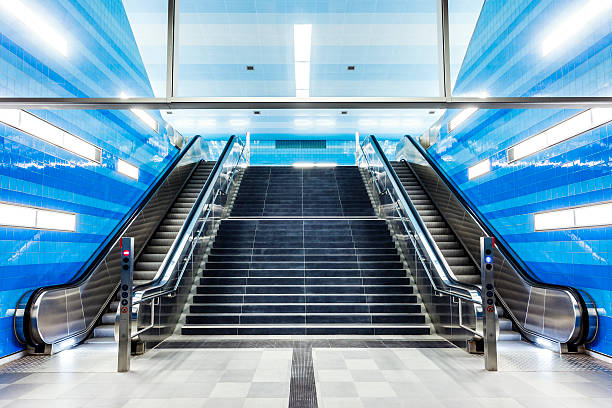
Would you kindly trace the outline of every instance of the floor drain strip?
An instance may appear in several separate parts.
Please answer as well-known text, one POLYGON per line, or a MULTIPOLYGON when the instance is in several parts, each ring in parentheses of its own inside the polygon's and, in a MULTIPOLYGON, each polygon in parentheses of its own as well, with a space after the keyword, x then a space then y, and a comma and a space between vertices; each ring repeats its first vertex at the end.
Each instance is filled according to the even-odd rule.
POLYGON ((288 408, 318 408, 315 379, 312 354, 312 347, 306 344, 302 347, 293 347, 291 372, 289 402, 288 408))

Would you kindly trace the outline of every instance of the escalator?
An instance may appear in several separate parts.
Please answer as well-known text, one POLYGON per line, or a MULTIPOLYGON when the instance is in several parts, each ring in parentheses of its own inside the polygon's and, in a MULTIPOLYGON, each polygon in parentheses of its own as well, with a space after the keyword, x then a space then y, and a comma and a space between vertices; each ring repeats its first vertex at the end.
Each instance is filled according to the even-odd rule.
POLYGON ((15 335, 20 342, 37 352, 52 353, 88 340, 95 342, 113 341, 117 306, 117 291, 119 286, 121 250, 119 243, 121 237, 133 237, 135 260, 133 314, 133 338, 142 344, 141 339, 155 337, 157 341, 170 334, 186 299, 185 291, 190 287, 218 218, 219 211, 223 211, 228 191, 244 158, 244 143, 234 135, 230 137, 218 161, 205 161, 209 147, 201 137, 195 136, 160 174, 143 195, 70 282, 65 284, 39 288, 25 294, 17 305, 14 320, 15 335))
MULTIPOLYGON (((405 161, 397 162, 390 162, 400 181, 426 226, 456 278, 459 282, 474 285, 479 285, 481 281, 480 268, 469 255, 462 242, 447 222, 421 184, 411 168, 405 161)), ((521 340, 521 334, 513 330, 512 321, 503 315, 503 308, 498 308, 499 320, 499 340, 521 340)))
MULTIPOLYGON (((196 166, 184 186, 149 240, 135 261, 134 268, 134 286, 136 287, 147 284, 155 279, 162 267, 171 247, 183 225, 189 213, 193 207, 215 164, 215 161, 201 161, 196 166)), ((100 324, 96 326, 91 337, 87 342, 114 342, 115 319, 119 300, 115 298, 101 317, 100 324)))
POLYGON ((493 254, 495 260, 495 294, 500 330, 499 340, 511 340, 523 338, 541 344, 549 344, 560 351, 577 351, 594 338, 598 325, 596 309, 588 296, 574 288, 543 283, 534 278, 527 267, 496 232, 465 198, 460 191, 414 139, 408 136, 396 154, 401 161, 390 163, 374 136, 369 136, 361 146, 360 166, 364 168, 378 191, 379 207, 394 231, 396 239, 410 268, 437 332, 457 344, 467 342, 468 348, 479 346, 472 342, 482 338, 482 295, 480 271, 480 238, 484 236, 494 237, 496 243, 493 254))

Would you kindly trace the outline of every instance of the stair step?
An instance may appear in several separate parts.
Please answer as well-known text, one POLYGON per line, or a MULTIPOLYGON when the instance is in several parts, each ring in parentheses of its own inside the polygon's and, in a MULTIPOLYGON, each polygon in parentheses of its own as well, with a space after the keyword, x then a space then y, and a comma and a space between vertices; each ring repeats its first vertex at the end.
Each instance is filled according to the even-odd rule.
POLYGON ((252 325, 245 324, 241 325, 186 325, 182 327, 181 333, 185 335, 301 335, 425 335, 432 334, 429 325, 393 324, 347 325, 343 324, 323 325, 308 324, 298 325, 293 324, 287 325, 252 325))

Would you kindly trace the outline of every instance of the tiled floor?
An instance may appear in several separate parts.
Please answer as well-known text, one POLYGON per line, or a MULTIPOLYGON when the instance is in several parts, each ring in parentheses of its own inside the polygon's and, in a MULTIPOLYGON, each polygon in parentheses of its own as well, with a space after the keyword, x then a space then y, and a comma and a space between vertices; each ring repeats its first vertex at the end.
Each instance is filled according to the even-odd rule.
MULTIPOLYGON (((500 344, 500 372, 484 372, 482 357, 470 355, 457 348, 417 348, 395 347, 400 344, 373 340, 368 348, 357 341, 338 348, 341 343, 312 343, 312 357, 319 408, 418 407, 524 407, 548 408, 612 407, 612 366, 585 356, 559 356, 549 351, 521 344, 500 344)), ((98 407, 216 407, 265 408, 288 407, 291 380, 292 348, 282 348, 286 343, 266 342, 263 347, 247 348, 244 343, 237 348, 193 348, 176 343, 176 348, 157 349, 132 359, 131 373, 116 374, 116 354, 112 347, 102 344, 85 345, 50 357, 28 357, 0 367, 0 407, 41 407, 45 408, 98 407)))

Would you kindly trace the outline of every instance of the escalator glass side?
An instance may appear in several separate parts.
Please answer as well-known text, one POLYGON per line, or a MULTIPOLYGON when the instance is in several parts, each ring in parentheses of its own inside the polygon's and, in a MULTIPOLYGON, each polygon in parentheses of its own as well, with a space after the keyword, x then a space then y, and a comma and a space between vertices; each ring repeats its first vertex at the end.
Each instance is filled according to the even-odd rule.
POLYGON ((494 256, 500 261, 496 269, 496 286, 498 298, 508 315, 525 336, 533 340, 533 336, 539 336, 559 343, 582 344, 592 336, 594 322, 590 319, 592 315, 580 294, 573 288, 547 284, 537 281, 507 247, 499 235, 490 228, 444 173, 427 155, 427 153, 414 139, 407 137, 403 147, 398 151, 401 161, 394 164, 405 174, 424 191, 444 219, 452 233, 457 237, 466 253, 476 265, 480 249, 479 236, 495 236, 497 244, 494 256))
POLYGON ((23 342, 35 346, 71 343, 78 343, 86 337, 112 300, 118 283, 119 271, 119 254, 118 241, 120 237, 128 234, 138 238, 135 252, 139 253, 150 236, 154 231, 199 160, 195 151, 203 152, 203 141, 200 137, 194 137, 153 185, 141 201, 116 229, 89 265, 77 274, 78 278, 67 284, 41 288, 33 292, 29 299, 23 299, 17 309, 15 325, 17 334, 23 342))

